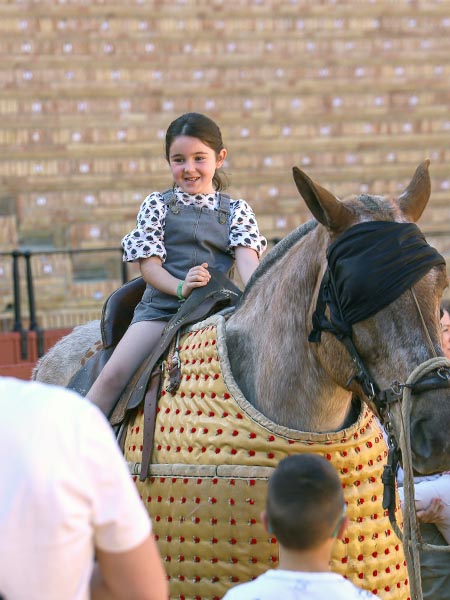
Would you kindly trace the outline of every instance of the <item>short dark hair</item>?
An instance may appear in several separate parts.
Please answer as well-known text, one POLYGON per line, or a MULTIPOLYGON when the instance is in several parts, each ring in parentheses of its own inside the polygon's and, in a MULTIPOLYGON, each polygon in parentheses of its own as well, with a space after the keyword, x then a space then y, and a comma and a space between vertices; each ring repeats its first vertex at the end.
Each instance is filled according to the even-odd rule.
MULTIPOLYGON (((166 159, 169 163, 170 152, 170 148, 175 138, 183 135, 194 137, 200 140, 214 151, 217 157, 224 146, 222 136, 219 126, 210 118, 200 113, 191 112, 182 115, 172 122, 167 129, 165 141, 165 153, 166 159)), ((219 191, 225 189, 226 185, 226 180, 216 171, 213 178, 213 184, 215 189, 219 191)))
POLYGON ((324 457, 312 454, 296 454, 281 460, 269 480, 266 508, 270 532, 274 534, 282 546, 290 549, 305 550, 316 547, 334 535, 343 514, 344 502, 342 487, 337 471, 324 457))
POLYGON ((445 310, 450 316, 450 299, 444 299, 446 300, 442 300, 440 306, 440 318, 442 319, 445 310))

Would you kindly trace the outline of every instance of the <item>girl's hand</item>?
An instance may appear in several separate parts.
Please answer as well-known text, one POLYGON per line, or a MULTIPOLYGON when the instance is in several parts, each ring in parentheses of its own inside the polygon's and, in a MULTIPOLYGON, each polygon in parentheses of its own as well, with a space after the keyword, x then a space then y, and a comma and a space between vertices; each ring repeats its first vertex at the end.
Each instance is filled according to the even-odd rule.
POLYGON ((190 295, 193 289, 207 285, 211 278, 211 276, 207 269, 208 265, 207 263, 202 263, 201 265, 192 267, 188 272, 185 279, 184 283, 182 287, 182 295, 186 298, 190 295))

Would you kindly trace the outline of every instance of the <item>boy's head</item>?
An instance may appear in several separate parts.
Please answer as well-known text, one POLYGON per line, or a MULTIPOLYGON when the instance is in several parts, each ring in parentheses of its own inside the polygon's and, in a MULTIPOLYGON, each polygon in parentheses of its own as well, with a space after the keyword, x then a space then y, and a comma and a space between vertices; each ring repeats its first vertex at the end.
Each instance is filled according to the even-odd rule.
POLYGON ((341 483, 336 470, 328 461, 320 456, 311 454, 291 455, 280 462, 269 480, 265 514, 263 514, 263 519, 269 531, 275 535, 281 545, 286 548, 301 551, 311 549, 340 534, 344 526, 345 506, 341 483))

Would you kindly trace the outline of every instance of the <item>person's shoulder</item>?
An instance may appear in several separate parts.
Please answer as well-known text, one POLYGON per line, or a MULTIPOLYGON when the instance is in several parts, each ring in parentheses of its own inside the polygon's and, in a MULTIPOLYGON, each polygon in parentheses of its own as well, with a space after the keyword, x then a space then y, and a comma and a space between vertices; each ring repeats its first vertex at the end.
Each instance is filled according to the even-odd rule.
POLYGON ((0 376, 0 391, 3 393, 8 393, 19 392, 31 383, 36 383, 10 377, 4 376, 0 376))
POLYGON ((345 597, 349 599, 358 600, 376 600, 380 597, 372 593, 357 586, 348 580, 342 577, 341 585, 345 590, 345 597))
POLYGON ((147 195, 141 204, 139 212, 141 216, 147 217, 150 215, 155 216, 159 218, 164 217, 167 210, 166 200, 164 195, 166 191, 153 191, 147 195))
POLYGON ((228 590, 222 600, 259 600, 260 596, 254 581, 240 584, 228 590))
POLYGON ((246 214, 250 216, 254 216, 254 212, 249 202, 244 199, 240 198, 230 198, 230 206, 233 212, 236 213, 246 214))
POLYGON ((77 395, 75 392, 56 385, 51 385, 43 382, 32 380, 23 380, 10 377, 0 377, 0 387, 1 395, 7 394, 12 395, 16 398, 41 398, 43 402, 51 402, 63 397, 73 400, 77 395))
POLYGON ((299 573, 299 577, 310 583, 314 583, 318 590, 333 590, 336 600, 377 600, 378 597, 372 593, 357 586, 342 575, 335 572, 323 571, 325 572, 311 573, 299 573))
POLYGON ((55 413, 59 413, 59 418, 67 417, 69 413, 71 418, 79 416, 84 419, 97 418, 97 413, 101 415, 100 411, 90 402, 81 396, 76 392, 63 387, 32 380, 23 380, 7 377, 0 377, 0 398, 16 405, 18 409, 32 411, 37 414, 43 414, 49 416, 55 413))
POLYGON ((247 201, 241 198, 236 198, 226 193, 221 193, 221 194, 229 197, 231 206, 237 206, 235 207, 244 206, 242 207, 249 206, 249 205, 247 201))
MULTIPOLYGON (((263 573, 253 580, 240 584, 229 589, 223 598, 223 600, 268 600, 273 597, 274 588, 270 578, 278 573, 278 571, 269 569, 269 570, 263 573)), ((283 591, 280 587, 278 591, 283 591)))

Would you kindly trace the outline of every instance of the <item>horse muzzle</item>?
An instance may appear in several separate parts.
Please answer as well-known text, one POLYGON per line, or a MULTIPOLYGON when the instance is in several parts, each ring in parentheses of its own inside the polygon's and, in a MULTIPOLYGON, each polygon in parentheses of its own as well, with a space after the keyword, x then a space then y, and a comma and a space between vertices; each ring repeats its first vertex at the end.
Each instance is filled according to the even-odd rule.
POLYGON ((406 383, 394 382, 389 389, 378 393, 373 400, 377 410, 382 418, 391 446, 399 446, 402 453, 410 450, 415 474, 424 475, 450 469, 450 439, 448 435, 448 425, 450 421, 450 363, 446 359, 438 358, 427 361, 414 370, 406 383), (430 405, 443 407, 438 411, 429 411, 430 405), (405 440, 409 437, 409 443, 405 440))

